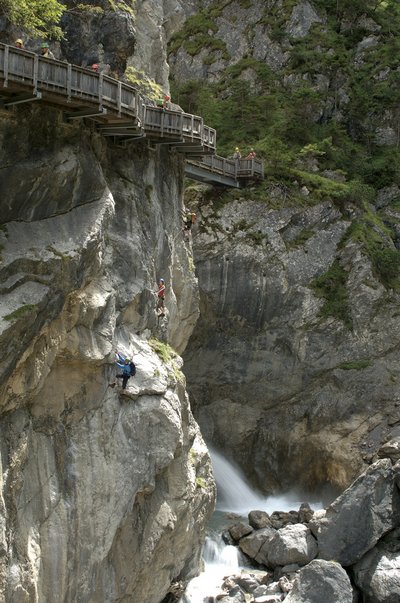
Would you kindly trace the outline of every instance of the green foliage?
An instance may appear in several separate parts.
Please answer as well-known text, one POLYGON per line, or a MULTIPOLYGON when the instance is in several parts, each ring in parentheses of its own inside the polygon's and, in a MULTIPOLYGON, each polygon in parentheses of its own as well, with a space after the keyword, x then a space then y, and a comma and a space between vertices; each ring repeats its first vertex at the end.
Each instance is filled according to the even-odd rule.
POLYGON ((27 304, 22 306, 13 312, 5 316, 4 315, 4 320, 11 321, 17 320, 20 318, 24 317, 24 316, 37 310, 37 305, 27 304))
POLYGON ((169 363, 178 356, 171 346, 153 337, 149 339, 149 344, 159 357, 165 364, 169 363))
POLYGON ((348 274, 345 269, 341 266, 338 260, 335 260, 327 272, 313 280, 311 286, 317 296, 326 300, 320 311, 320 316, 324 318, 331 316, 340 320, 348 327, 352 328, 352 321, 349 309, 347 290, 346 286, 347 282, 348 274))
POLYGON ((142 71, 135 68, 129 65, 125 71, 124 76, 128 83, 132 85, 138 89, 142 94, 153 100, 161 97, 163 93, 160 85, 150 78, 142 71))
POLYGON ((204 48, 214 51, 220 50, 224 55, 227 51, 224 43, 213 35, 217 32, 217 27, 215 21, 215 17, 212 13, 208 14, 206 10, 201 10, 200 12, 188 18, 184 25, 183 29, 173 36, 170 43, 170 52, 175 52, 181 47, 185 49, 190 55, 194 56, 204 48))
POLYGON ((65 10, 65 6, 56 0, 0 0, 0 13, 6 16, 12 24, 24 29, 34 36, 44 36, 49 38, 60 39, 63 35, 59 24, 62 14, 65 10))
POLYGON ((196 478, 196 486, 199 488, 205 489, 207 484, 205 478, 198 476, 196 478))
POLYGON ((361 370, 367 368, 371 365, 371 361, 367 359, 359 359, 361 360, 357 360, 340 364, 338 368, 345 370, 361 370))
POLYGON ((100 15, 104 13, 104 9, 100 6, 91 5, 85 4, 77 4, 74 8, 73 10, 76 11, 88 13, 94 15, 100 15))
MULTIPOLYGON (((264 159, 266 180, 279 182, 290 188, 295 181, 311 190, 307 199, 293 190, 287 201, 298 204, 311 204, 330 197, 344 211, 350 203, 361 207, 364 202, 372 202, 377 190, 393 183, 400 185, 400 144, 389 146, 377 143, 377 129, 385 126, 384 115, 390 111, 390 124, 400 133, 400 87, 398 83, 400 64, 400 3, 375 0, 316 0, 315 5, 325 22, 313 24, 306 37, 289 38, 285 28, 296 0, 268 3, 261 20, 266 25, 269 37, 282 43, 282 50, 288 52, 288 61, 279 69, 273 71, 263 62, 247 56, 226 68, 218 82, 192 81, 179 84, 172 82, 173 98, 188 111, 203 116, 206 123, 218 130, 218 153, 226 156, 232 154, 235 146, 239 146, 244 155, 251 146, 255 148, 259 157, 264 159), (372 33, 364 18, 373 20, 377 25, 376 44, 359 51, 356 45, 372 33), (325 170, 333 171, 340 177, 336 180, 322 177, 325 170), (316 170, 307 166, 307 159, 316 162, 316 170)), ((184 28, 173 40, 169 50, 174 53, 181 45, 193 54, 210 47, 204 63, 212 63, 216 56, 212 49, 214 44, 220 53, 224 51, 215 35, 218 25, 216 21, 230 1, 218 2, 210 0, 202 11, 187 21, 184 28)))
POLYGON ((366 204, 364 204, 362 213, 352 222, 343 239, 342 244, 350 239, 358 242, 366 255, 370 260, 373 268, 376 275, 385 287, 394 289, 400 292, 400 251, 395 248, 394 241, 396 238, 396 233, 392 224, 384 220, 366 204))
POLYGON ((396 249, 384 248, 382 249, 376 249, 372 258, 374 267, 384 285, 388 287, 400 290, 399 283, 400 275, 400 251, 396 249))
POLYGON ((123 0, 108 0, 110 7, 115 11, 120 10, 118 11, 123 11, 127 12, 133 16, 135 16, 135 13, 134 8, 136 4, 136 0, 128 0, 127 2, 123 0))

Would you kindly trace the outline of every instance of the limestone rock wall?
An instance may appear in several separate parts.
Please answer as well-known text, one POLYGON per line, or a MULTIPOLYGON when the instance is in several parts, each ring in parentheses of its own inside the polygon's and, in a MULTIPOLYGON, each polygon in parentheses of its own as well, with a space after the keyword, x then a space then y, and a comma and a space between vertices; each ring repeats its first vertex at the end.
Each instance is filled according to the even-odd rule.
POLYGON ((398 350, 400 335, 398 324, 398 293, 385 288, 377 278, 368 259, 354 241, 341 242, 350 222, 330 201, 306 208, 288 207, 280 210, 268 209, 263 203, 242 199, 223 204, 198 205, 201 215, 194 236, 194 255, 199 282, 201 315, 185 354, 185 373, 188 379, 194 411, 206 439, 240 464, 254 483, 267 492, 298 488, 304 491, 343 490, 373 457, 381 442, 399 431, 399 383, 398 350), (346 285, 352 329, 338 318, 320 316, 325 299, 317 297, 311 285, 313 278, 326 272, 336 259, 348 274, 346 285))
POLYGON ((28 106, 0 118, 1 154, 0 198, 2 221, 0 232, 0 467, 0 598, 11 603, 49 601, 139 601, 143 603, 160 603, 173 580, 190 576, 196 569, 205 525, 213 506, 214 488, 208 456, 190 409, 179 357, 167 346, 183 351, 198 316, 198 295, 189 246, 183 241, 181 229, 182 162, 164 150, 149 150, 145 144, 123 149, 105 143, 87 124, 65 124, 59 111, 28 106), (114 349, 130 354, 137 365, 137 376, 129 382, 127 397, 107 385, 115 376, 114 349), (154 290, 160 276, 167 282, 167 319, 157 324, 154 290))

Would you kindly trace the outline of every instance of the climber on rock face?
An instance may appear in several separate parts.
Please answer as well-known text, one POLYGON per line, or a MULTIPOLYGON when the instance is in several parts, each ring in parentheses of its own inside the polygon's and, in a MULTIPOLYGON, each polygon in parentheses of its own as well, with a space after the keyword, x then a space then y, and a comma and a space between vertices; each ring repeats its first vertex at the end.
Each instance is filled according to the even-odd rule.
POLYGON ((163 278, 159 279, 157 294, 158 300, 156 309, 157 313, 160 317, 164 317, 165 315, 165 307, 164 303, 165 299, 165 283, 163 278))
MULTIPOLYGON (((115 355, 116 353, 116 363, 118 367, 122 369, 121 373, 116 375, 116 379, 122 379, 122 389, 125 390, 128 381, 130 377, 135 375, 136 371, 135 365, 132 360, 128 357, 120 353, 116 350, 115 355)), ((114 388, 116 384, 116 380, 109 385, 114 388)))
POLYGON ((183 230, 185 237, 185 238, 189 239, 189 234, 193 225, 195 224, 197 217, 195 212, 187 211, 187 212, 183 214, 183 230))

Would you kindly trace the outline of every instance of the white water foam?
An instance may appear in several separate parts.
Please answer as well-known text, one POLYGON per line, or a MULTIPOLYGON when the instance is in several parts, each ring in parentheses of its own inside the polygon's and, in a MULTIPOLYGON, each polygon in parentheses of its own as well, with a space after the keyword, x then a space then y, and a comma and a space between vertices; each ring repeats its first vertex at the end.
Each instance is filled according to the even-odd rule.
POLYGON ((208 536, 207 535, 203 551, 204 571, 190 582, 184 594, 179 603, 203 603, 205 596, 214 597, 221 592, 221 585, 225 576, 236 574, 239 570, 239 561, 238 548, 224 543, 221 536, 217 534, 212 535, 208 536))
MULTIPOLYGON (((270 513, 277 511, 286 511, 298 509, 302 502, 293 494, 287 494, 284 496, 272 496, 266 497, 254 491, 247 483, 241 471, 215 450, 209 450, 212 461, 215 479, 217 484, 217 510, 236 513, 246 517, 251 510, 261 510, 270 513)), ((321 503, 317 503, 313 508, 321 508, 321 503)))

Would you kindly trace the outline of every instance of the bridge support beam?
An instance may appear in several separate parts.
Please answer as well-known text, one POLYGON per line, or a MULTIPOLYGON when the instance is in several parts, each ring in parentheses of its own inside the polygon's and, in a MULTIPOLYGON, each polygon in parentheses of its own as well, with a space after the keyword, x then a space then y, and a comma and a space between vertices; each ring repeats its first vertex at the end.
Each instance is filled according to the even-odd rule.
POLYGON ((98 109, 88 109, 65 114, 65 118, 68 120, 87 118, 101 116, 103 116, 107 114, 107 109, 101 107, 98 109))
POLYGON ((2 107, 7 107, 25 103, 32 102, 39 100, 43 97, 40 91, 33 94, 29 94, 21 95, 9 98, 6 100, 1 100, 0 103, 2 107))

